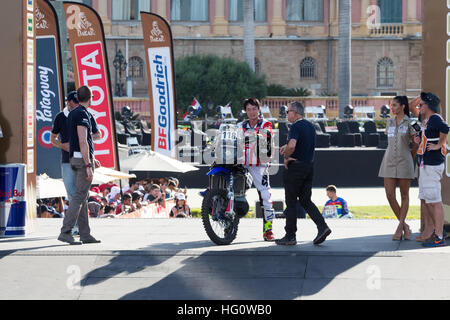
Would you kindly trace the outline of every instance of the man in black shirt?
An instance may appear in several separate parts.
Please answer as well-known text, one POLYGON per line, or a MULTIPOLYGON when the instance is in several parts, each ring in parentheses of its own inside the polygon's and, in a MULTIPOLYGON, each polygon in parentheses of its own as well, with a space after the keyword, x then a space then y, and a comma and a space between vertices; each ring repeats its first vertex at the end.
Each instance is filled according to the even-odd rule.
POLYGON ((74 174, 72 169, 70 165, 69 156, 69 136, 67 120, 69 113, 78 106, 78 101, 76 95, 76 91, 72 91, 67 95, 66 102, 67 106, 62 111, 57 114, 53 123, 53 126, 51 134, 51 141, 54 146, 60 148, 62 153, 61 164, 61 169, 63 181, 67 192, 68 200, 70 202, 75 191, 75 183, 74 174))
POLYGON ((92 115, 87 109, 90 107, 92 94, 90 89, 86 86, 82 86, 77 91, 77 97, 80 103, 75 109, 70 112, 68 117, 69 139, 69 154, 71 166, 74 172, 76 189, 68 208, 58 240, 72 244, 91 243, 100 243, 90 233, 88 217, 88 200, 90 187, 92 182, 94 169, 100 166, 100 162, 94 158, 94 145, 93 140, 101 138, 96 122, 92 115), (76 242, 72 236, 71 231, 78 218, 78 223, 81 242, 76 242))
POLYGON ((301 205, 309 215, 316 225, 318 229, 318 234, 313 242, 315 245, 322 243, 331 232, 319 210, 311 200, 311 195, 313 175, 313 165, 316 135, 314 126, 308 121, 304 119, 304 106, 299 102, 292 102, 288 108, 288 119, 292 124, 288 135, 287 144, 280 148, 280 152, 284 157, 284 173, 285 199, 287 207, 286 222, 285 230, 287 234, 281 239, 276 240, 276 244, 281 245, 296 245, 297 216, 296 203, 299 198, 301 205))

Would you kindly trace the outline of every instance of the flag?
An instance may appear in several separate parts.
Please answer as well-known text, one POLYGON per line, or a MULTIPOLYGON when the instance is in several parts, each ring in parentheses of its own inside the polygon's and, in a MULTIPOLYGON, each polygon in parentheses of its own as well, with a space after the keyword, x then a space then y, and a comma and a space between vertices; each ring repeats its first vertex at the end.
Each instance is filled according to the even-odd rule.
POLYGON ((193 99, 191 106, 195 109, 193 110, 197 110, 196 111, 195 115, 196 113, 197 117, 202 109, 202 107, 196 98, 194 96, 194 101, 193 99))
POLYGON ((185 114, 183 116, 183 120, 185 121, 189 121, 188 110, 186 110, 185 114))

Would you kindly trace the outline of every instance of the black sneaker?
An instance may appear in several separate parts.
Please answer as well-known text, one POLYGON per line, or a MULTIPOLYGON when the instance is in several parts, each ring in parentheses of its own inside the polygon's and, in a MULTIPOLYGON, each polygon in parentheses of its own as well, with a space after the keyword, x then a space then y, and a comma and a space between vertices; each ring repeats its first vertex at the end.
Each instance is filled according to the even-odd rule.
POLYGON ((288 237, 286 234, 283 238, 275 240, 275 243, 278 245, 296 245, 297 243, 296 238, 295 236, 291 237, 288 237))
POLYGON ((61 233, 58 238, 58 240, 63 242, 68 243, 71 245, 80 245, 83 243, 76 241, 70 233, 61 233))
POLYGON ((91 236, 86 237, 88 238, 80 239, 83 244, 97 243, 101 243, 101 241, 96 239, 92 236, 91 236))
POLYGON ((326 239, 331 233, 331 228, 330 230, 327 226, 326 228, 319 232, 317 236, 313 241, 314 244, 317 245, 323 243, 326 239))

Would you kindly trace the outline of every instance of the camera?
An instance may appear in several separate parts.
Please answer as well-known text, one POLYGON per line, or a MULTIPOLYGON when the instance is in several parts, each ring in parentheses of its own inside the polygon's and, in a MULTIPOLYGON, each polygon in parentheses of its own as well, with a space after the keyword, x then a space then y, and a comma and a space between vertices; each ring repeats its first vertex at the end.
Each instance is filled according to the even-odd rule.
POLYGON ((417 121, 413 121, 411 125, 418 135, 421 133, 422 129, 418 122, 417 121))

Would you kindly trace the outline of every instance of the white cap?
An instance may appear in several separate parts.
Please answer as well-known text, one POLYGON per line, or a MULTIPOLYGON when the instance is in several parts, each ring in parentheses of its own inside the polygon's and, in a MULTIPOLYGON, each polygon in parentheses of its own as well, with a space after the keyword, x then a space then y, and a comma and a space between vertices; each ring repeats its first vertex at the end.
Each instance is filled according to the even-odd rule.
POLYGON ((108 199, 112 199, 118 194, 120 194, 120 187, 116 186, 113 186, 111 189, 111 191, 108 196, 110 198, 108 199))
POLYGON ((177 200, 185 200, 185 195, 182 193, 178 193, 177 196, 177 200))

